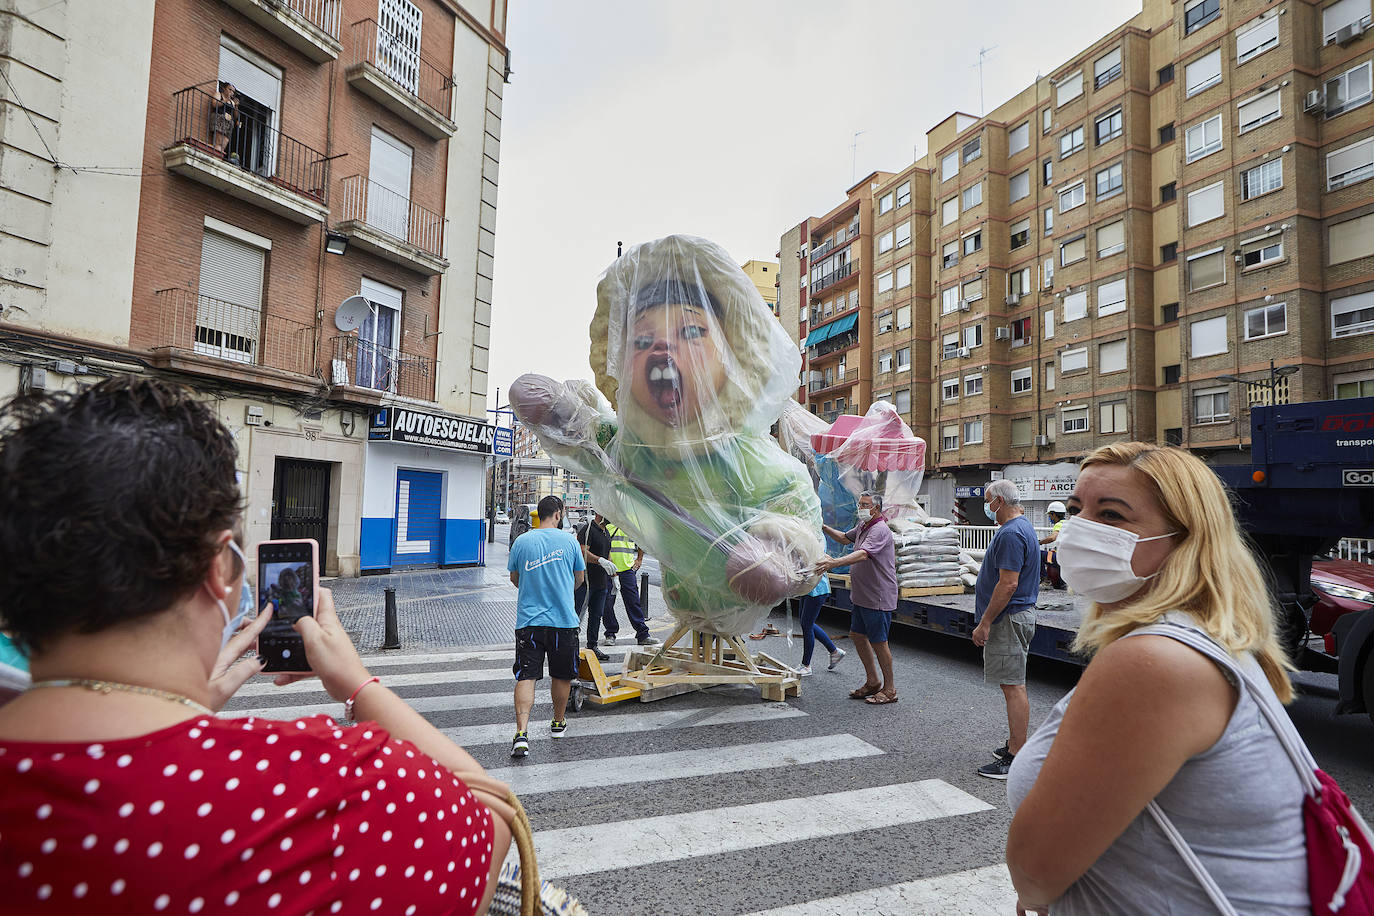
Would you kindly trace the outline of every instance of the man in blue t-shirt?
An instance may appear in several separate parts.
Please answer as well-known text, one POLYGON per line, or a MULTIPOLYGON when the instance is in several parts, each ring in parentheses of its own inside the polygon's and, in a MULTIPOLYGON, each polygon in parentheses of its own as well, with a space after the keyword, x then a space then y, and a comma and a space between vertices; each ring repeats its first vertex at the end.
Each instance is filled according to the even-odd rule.
POLYGON ((975 587, 975 628, 971 636, 975 644, 984 648, 985 683, 999 685, 1005 698, 1009 731, 1008 743, 994 751, 996 760, 978 769, 980 775, 1005 781, 1014 757, 1027 739, 1029 704, 1026 686, 1026 662, 1035 627, 1035 609, 1039 588, 1039 543, 1033 526, 1024 515, 1016 485, 1005 479, 990 482, 984 490, 985 514, 999 526, 984 556, 975 587))
POLYGON ((552 738, 562 738, 566 731, 565 711, 579 655, 578 618, 574 605, 574 590, 584 582, 586 567, 581 547, 572 534, 561 530, 565 506, 557 496, 546 496, 537 504, 539 526, 522 535, 511 545, 508 562, 509 579, 518 589, 516 632, 516 658, 512 669, 517 679, 514 694, 517 730, 510 755, 523 758, 529 753, 528 722, 533 705, 535 682, 543 676, 544 662, 548 658, 554 714, 550 728, 552 738))

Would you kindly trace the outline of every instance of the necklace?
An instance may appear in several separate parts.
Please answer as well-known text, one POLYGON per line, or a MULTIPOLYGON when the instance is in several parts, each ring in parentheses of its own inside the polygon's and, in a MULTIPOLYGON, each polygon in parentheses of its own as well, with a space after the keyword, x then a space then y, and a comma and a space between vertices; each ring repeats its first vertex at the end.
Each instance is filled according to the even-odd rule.
POLYGON ((79 678, 51 679, 33 682, 29 688, 81 687, 107 695, 112 691, 120 691, 157 697, 186 706, 203 714, 213 716, 214 712, 207 707, 187 697, 175 693, 154 688, 109 681, 79 678))

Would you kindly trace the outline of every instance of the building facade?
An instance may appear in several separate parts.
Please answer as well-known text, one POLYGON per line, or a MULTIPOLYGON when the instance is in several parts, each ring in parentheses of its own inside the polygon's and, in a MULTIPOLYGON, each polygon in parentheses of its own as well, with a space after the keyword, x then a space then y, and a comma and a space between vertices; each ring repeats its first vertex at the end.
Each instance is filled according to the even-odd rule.
MULTIPOLYGON (((772 312, 781 319, 778 303, 779 298, 778 275, 779 263, 774 261, 752 259, 739 266, 753 283, 772 312)), ((790 329, 795 323, 797 316, 793 315, 791 324, 784 324, 790 329)))
POLYGON ((870 402, 860 378, 871 377, 871 396, 894 401, 929 444, 933 512, 950 507, 954 486, 983 484, 991 471, 1072 461, 1107 441, 1141 439, 1182 445, 1215 462, 1246 460, 1251 405, 1374 393, 1374 184, 1374 108, 1371 93, 1374 41, 1369 0, 1259 2, 1255 0, 1146 0, 1141 13, 982 118, 956 113, 926 133, 928 154, 903 171, 866 178, 832 214, 807 220, 782 235, 783 253, 797 251, 798 273, 784 272, 782 291, 804 307, 797 331, 807 354, 806 402, 816 413, 861 412, 870 402), (840 310, 835 270, 849 270, 859 298, 840 310), (837 224, 851 213, 860 238, 840 237, 837 224), (854 333, 842 329, 856 307, 854 333), (856 252, 835 261, 839 245, 856 252))
POLYGON ((9 92, 10 121, 30 128, 4 148, 7 202, 0 238, 22 238, 25 270, 0 277, 0 361, 4 393, 69 385, 114 372, 138 370, 178 380, 203 393, 238 438, 248 545, 272 537, 315 537, 326 574, 351 575, 412 565, 481 562, 482 466, 492 447, 485 409, 501 98, 508 73, 503 0, 175 0, 118 5, 72 0, 25 15, 0 14, 25 73, 54 91, 9 92), (17 188, 7 178, 15 170, 30 177, 30 187, 17 188))

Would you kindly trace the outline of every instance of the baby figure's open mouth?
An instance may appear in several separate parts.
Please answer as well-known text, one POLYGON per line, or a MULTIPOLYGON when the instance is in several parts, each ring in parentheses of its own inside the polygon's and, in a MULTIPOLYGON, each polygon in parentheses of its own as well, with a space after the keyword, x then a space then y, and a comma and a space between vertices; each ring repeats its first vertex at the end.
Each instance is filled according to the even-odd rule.
POLYGON ((668 356, 651 356, 646 362, 645 369, 649 393, 660 408, 666 413, 674 413, 681 407, 682 399, 681 374, 673 359, 668 356))

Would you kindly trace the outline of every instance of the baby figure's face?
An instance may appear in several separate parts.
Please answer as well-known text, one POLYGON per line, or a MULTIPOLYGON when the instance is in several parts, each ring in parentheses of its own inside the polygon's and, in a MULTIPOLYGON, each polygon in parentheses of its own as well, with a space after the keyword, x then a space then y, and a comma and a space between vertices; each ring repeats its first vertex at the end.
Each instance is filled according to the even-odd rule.
POLYGON ((630 340, 631 394, 640 408, 666 425, 676 427, 700 416, 703 407, 716 397, 727 376, 722 351, 725 345, 718 323, 708 311, 695 306, 670 304, 648 308, 635 317, 630 340))

